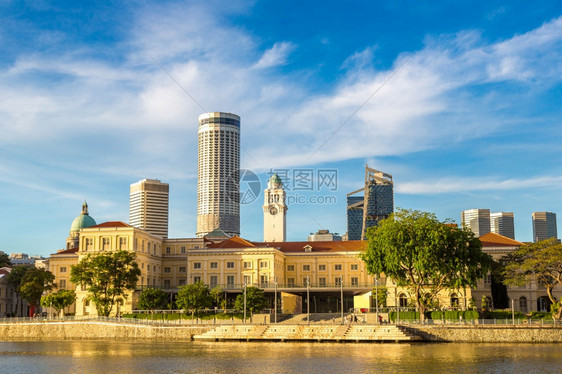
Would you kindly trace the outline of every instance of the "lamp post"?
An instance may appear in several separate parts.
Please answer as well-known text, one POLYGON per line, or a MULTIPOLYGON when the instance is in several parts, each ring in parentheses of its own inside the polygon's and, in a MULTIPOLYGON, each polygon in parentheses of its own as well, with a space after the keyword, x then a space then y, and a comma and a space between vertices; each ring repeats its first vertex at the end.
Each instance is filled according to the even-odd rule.
POLYGON ((512 309, 511 307, 512 311, 512 324, 515 325, 515 321, 514 308, 514 301, 516 300, 512 299, 511 301, 512 301, 511 305, 512 309))
POLYGON ((244 325, 246 322, 246 303, 247 305, 246 290, 247 284, 245 280, 244 285, 244 313, 243 317, 244 325))
POLYGON ((376 295, 375 298, 376 316, 376 323, 379 324, 379 318, 378 299, 378 275, 375 275, 375 291, 376 295))
POLYGON ((344 319, 344 308, 343 291, 343 276, 340 276, 340 280, 341 298, 341 321, 342 325, 345 324, 344 319))
POLYGON ((277 276, 275 276, 274 281, 275 290, 274 291, 274 323, 277 323, 277 276))
POLYGON ((309 292, 310 284, 309 277, 307 274, 307 324, 310 324, 310 303, 309 292))

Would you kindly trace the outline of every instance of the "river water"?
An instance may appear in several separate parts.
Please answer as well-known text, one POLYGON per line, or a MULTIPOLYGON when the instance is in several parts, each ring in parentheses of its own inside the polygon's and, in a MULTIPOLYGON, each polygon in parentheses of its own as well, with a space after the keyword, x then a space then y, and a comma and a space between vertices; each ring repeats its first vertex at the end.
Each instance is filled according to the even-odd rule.
POLYGON ((456 373, 562 373, 562 344, 460 344, 454 343, 426 344, 393 344, 283 343, 173 342, 65 341, 13 341, 0 343, 0 372, 5 373, 206 373, 456 373))

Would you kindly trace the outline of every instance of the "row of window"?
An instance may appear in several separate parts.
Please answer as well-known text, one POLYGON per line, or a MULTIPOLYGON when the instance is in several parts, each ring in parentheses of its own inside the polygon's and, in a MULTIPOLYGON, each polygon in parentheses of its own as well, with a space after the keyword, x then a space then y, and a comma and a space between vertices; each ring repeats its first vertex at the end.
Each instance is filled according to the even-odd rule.
MULTIPOLYGON (((318 271, 326 271, 328 265, 324 264, 319 264, 318 267, 318 271)), ((307 264, 303 264, 305 265, 302 265, 302 271, 311 271, 311 265, 307 264)), ((334 264, 334 270, 336 271, 340 271, 344 268, 342 264, 334 264)), ((287 265, 287 270, 288 272, 295 271, 295 265, 287 265)), ((358 270, 358 264, 352 264, 351 263, 350 267, 351 271, 358 270)))

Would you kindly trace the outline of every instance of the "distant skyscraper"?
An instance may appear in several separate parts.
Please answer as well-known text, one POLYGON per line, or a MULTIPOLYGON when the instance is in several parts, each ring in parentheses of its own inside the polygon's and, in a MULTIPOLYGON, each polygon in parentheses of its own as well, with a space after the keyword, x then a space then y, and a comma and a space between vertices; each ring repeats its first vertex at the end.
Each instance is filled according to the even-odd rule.
POLYGON ((144 179, 136 183, 130 185, 130 201, 129 224, 133 226, 144 230, 156 236, 163 238, 168 238, 168 218, 169 196, 169 185, 156 179, 144 179))
POLYGON ((557 238, 557 233, 556 214, 551 212, 532 212, 533 230, 533 241, 536 242, 552 238, 557 238))
POLYGON ((514 217, 513 212, 495 212, 490 214, 490 226, 491 232, 508 237, 508 238, 515 239, 514 230, 514 217))
POLYGON ((470 209, 462 212, 461 215, 461 221, 463 226, 471 229, 477 238, 490 232, 490 209, 470 209))
POLYGON ((228 235, 240 235, 240 191, 239 187, 240 171, 240 117, 230 113, 212 112, 199 115, 198 142, 198 185, 197 208, 197 227, 196 236, 201 237, 217 229, 221 230, 228 235))
POLYGON ((365 239, 366 230, 370 227, 376 226, 380 220, 387 218, 394 211, 393 196, 393 186, 392 175, 370 168, 366 165, 365 174, 365 184, 363 188, 357 190, 347 194, 347 240, 360 240, 365 239), (364 196, 352 196, 360 192, 364 192, 364 196))

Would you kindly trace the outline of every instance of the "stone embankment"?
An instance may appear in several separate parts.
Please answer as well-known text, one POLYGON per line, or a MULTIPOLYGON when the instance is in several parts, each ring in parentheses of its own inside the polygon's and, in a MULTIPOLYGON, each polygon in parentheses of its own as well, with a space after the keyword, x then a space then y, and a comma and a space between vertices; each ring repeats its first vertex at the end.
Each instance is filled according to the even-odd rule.
POLYGON ((487 343, 562 343, 562 327, 544 326, 426 326, 422 327, 408 327, 407 329, 412 333, 421 336, 425 341, 440 342, 464 342, 487 343))
POLYGON ((68 321, 70 322, 26 323, 0 323, 0 340, 12 340, 21 339, 44 340, 91 339, 116 339, 133 340, 144 339, 168 341, 190 341, 194 335, 204 333, 213 327, 211 326, 207 327, 201 326, 161 326, 89 321, 77 322, 68 321))

